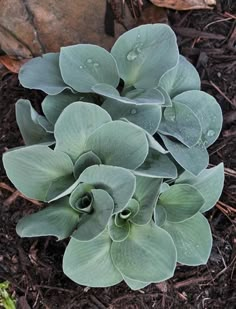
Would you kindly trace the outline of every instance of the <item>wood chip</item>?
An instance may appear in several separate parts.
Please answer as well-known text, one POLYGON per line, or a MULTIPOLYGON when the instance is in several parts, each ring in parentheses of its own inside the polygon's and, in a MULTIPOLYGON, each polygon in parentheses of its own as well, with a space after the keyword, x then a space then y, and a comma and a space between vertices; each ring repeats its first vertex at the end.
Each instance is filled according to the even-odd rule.
POLYGON ((177 27, 173 27, 174 31, 178 34, 187 37, 194 38, 194 39, 198 37, 206 39, 210 39, 221 40, 225 39, 225 36, 224 36, 220 34, 206 32, 197 30, 193 28, 177 27))

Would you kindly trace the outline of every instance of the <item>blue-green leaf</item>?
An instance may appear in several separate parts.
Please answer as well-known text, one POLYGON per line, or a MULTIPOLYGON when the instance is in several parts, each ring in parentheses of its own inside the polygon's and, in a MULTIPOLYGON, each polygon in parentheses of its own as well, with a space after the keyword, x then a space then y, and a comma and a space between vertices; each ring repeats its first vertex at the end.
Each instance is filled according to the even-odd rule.
POLYGON ((61 199, 56 202, 52 203, 52 206, 46 207, 45 209, 41 210, 36 213, 29 215, 21 219, 17 224, 16 228, 17 234, 21 237, 27 237, 50 236, 56 236, 59 241, 70 236, 78 225, 79 218, 79 214, 71 208, 69 204, 68 197, 64 197, 66 198, 61 199))
POLYGON ((127 92, 126 91, 126 96, 131 100, 137 103, 138 104, 152 104, 157 105, 157 104, 162 106, 164 103, 164 96, 161 91, 160 91, 156 88, 150 88, 148 89, 134 89, 127 92))
POLYGON ((164 98, 163 94, 159 90, 154 88, 146 89, 135 89, 130 91, 126 93, 126 96, 120 96, 119 92, 113 87, 109 85, 105 84, 98 84, 94 86, 93 85, 92 89, 95 93, 100 94, 100 95, 114 100, 117 102, 128 103, 140 105, 147 105, 145 104, 154 105, 160 105, 164 104, 164 98))
POLYGON ((133 29, 121 35, 114 45, 111 51, 112 54, 116 59, 120 76, 124 81, 126 86, 134 85, 137 88, 149 89, 157 86, 162 75, 177 64, 179 57, 175 34, 174 33, 169 26, 162 24, 156 24, 152 25, 143 25, 133 29))
POLYGON ((145 287, 151 283, 149 282, 143 282, 135 280, 130 279, 123 275, 124 280, 127 285, 133 290, 136 291, 134 290, 139 290, 145 287))
POLYGON ((210 227, 208 221, 202 214, 198 213, 196 215, 189 219, 183 222, 175 223, 166 221, 163 227, 171 236, 174 242, 175 246, 177 250, 177 261, 185 265, 194 266, 205 264, 207 263, 211 251, 212 245, 212 237, 210 227))
POLYGON ((78 45, 63 47, 61 48, 60 57, 60 67, 62 76, 64 81, 76 90, 80 92, 91 92, 93 86, 99 83, 103 83, 108 84, 112 86, 117 87, 119 82, 119 77, 116 62, 113 57, 109 52, 102 48, 98 46, 89 44, 78 44, 78 45))
POLYGON ((47 119, 53 124, 55 124, 58 118, 64 109, 69 105, 74 102, 83 101, 93 102, 93 100, 91 96, 84 94, 77 93, 73 93, 70 91, 65 91, 57 95, 49 95, 43 100, 42 105, 42 109, 47 119))
POLYGON ((113 242, 111 246, 111 254, 113 262, 122 275, 133 280, 145 282, 157 282, 165 280, 173 276, 174 271, 176 264, 176 250, 172 239, 167 232, 153 224, 147 224, 142 226, 134 225, 133 223, 128 237, 123 242, 113 242), (145 271, 143 268, 145 264, 145 271))
POLYGON ((126 169, 119 167, 110 166, 102 165, 94 165, 87 168, 80 176, 78 180, 80 182, 84 182, 92 185, 96 188, 103 189, 107 191, 113 199, 115 204, 115 208, 114 211, 115 213, 123 210, 133 195, 134 194, 136 182, 135 177, 131 172, 126 169))
POLYGON ((113 241, 118 242, 123 241, 128 237, 130 229, 130 224, 128 221, 124 221, 123 225, 120 226, 116 225, 115 220, 115 216, 119 216, 119 214, 117 214, 111 218, 109 222, 108 229, 109 234, 112 240, 113 241))
POLYGON ((76 102, 69 105, 63 112, 58 119, 55 125, 55 133, 56 145, 55 149, 62 151, 66 153, 71 157, 73 161, 76 161, 81 154, 86 151, 86 143, 89 136, 97 129, 104 124, 111 121, 109 114, 102 108, 94 104, 82 102, 76 102))
POLYGON ((148 153, 148 144, 146 136, 144 131, 140 128, 129 123, 117 120, 106 124, 97 129, 94 133, 90 135, 87 141, 86 145, 86 149, 94 152, 101 160, 103 164, 110 165, 118 166, 130 169, 135 169, 143 163, 148 153))
POLYGON ((200 90, 201 81, 198 73, 194 66, 182 56, 180 54, 178 64, 173 68, 166 72, 161 78, 158 86, 162 87, 169 95, 172 98, 179 94, 186 92, 184 91, 193 90, 200 90))
POLYGON ((95 187, 91 185, 86 183, 80 183, 71 194, 69 200, 69 202, 72 208, 79 212, 84 213, 91 212, 92 208, 93 196, 92 198, 91 190, 95 187), (84 203, 83 199, 86 195, 87 199, 85 203, 84 203), (88 199, 88 195, 89 197, 89 202, 88 199))
POLYGON ((68 175, 61 176, 51 181, 50 185, 49 185, 45 199, 46 202, 50 202, 50 201, 59 199, 60 197, 66 196, 66 194, 63 195, 63 193, 71 187, 75 183, 75 179, 73 175, 74 174, 66 174, 68 175))
POLYGON ((220 106, 214 98, 210 95, 204 92, 196 90, 191 91, 187 91, 177 96, 173 99, 173 103, 174 102, 180 103, 185 105, 192 110, 199 120, 202 130, 201 139, 203 144, 208 147, 215 142, 219 135, 221 130, 223 121, 222 112, 220 106))
POLYGON ((161 206, 165 209, 167 217, 166 219, 170 222, 180 222, 190 218, 196 214, 200 210, 204 203, 204 199, 198 190, 194 187, 190 185, 186 184, 178 184, 170 186, 169 190, 164 191, 160 196, 157 203, 157 207, 161 206))
POLYGON ((45 132, 53 134, 54 130, 54 128, 52 124, 46 119, 47 118, 41 115, 38 115, 37 120, 38 124, 45 130, 45 132))
POLYGON ((156 208, 155 206, 154 216, 154 220, 157 226, 162 227, 165 222, 167 218, 167 214, 165 208, 160 205, 159 204, 156 208))
POLYGON ((164 98, 164 105, 163 103, 162 107, 170 107, 172 106, 172 102, 171 98, 166 90, 159 86, 156 88, 156 89, 160 91, 162 94, 164 98))
POLYGON ((179 103, 173 103, 172 107, 168 107, 164 110, 162 119, 158 129, 158 132, 168 136, 174 137, 185 145, 189 147, 196 145, 200 138, 202 133, 201 125, 197 117, 193 111, 187 106, 183 104, 179 103))
POLYGON ((53 142, 54 138, 52 134, 48 133, 39 123, 39 118, 40 116, 34 109, 31 105, 30 101, 21 99, 17 101, 16 106, 16 120, 22 136, 26 145, 30 145, 48 142, 53 142))
POLYGON ((25 195, 30 198, 41 200, 45 200, 51 183, 61 177, 73 174, 73 165, 69 156, 62 152, 52 150, 46 146, 42 145, 35 145, 6 152, 3 156, 3 163, 8 177, 13 183, 19 191, 20 191, 25 195))
POLYGON ((100 235, 104 231, 113 212, 114 204, 112 197, 104 190, 100 189, 92 189, 91 192, 92 196, 91 211, 92 212, 83 214, 79 222, 77 230, 73 233, 73 237, 81 241, 89 241, 100 235))
POLYGON ((147 140, 148 138, 149 148, 153 149, 151 150, 156 150, 156 151, 161 153, 163 154, 167 154, 168 152, 152 135, 146 132, 147 140))
POLYGON ((101 160, 100 159, 96 154, 91 151, 88 151, 80 156, 75 163, 74 170, 74 175, 76 179, 77 179, 84 170, 88 167, 93 165, 97 165, 102 164, 101 160))
POLYGON ((137 175, 146 177, 157 178, 176 178, 177 176, 177 170, 174 163, 170 160, 168 156, 157 151, 149 148, 149 152, 143 164, 135 170, 134 169, 134 174, 137 175))
POLYGON ((207 151, 205 147, 202 143, 200 143, 190 148, 178 142, 172 140, 166 136, 165 136, 161 134, 160 135, 166 147, 169 151, 175 160, 186 170, 195 175, 197 175, 208 166, 209 160, 209 156, 207 151))
POLYGON ((146 104, 124 103, 114 100, 106 99, 102 106, 111 116, 113 120, 117 120, 122 118, 126 118, 129 121, 139 126, 151 134, 153 134, 156 132, 161 120, 161 107, 156 104, 155 105, 151 104, 146 104))
POLYGON ((59 65, 59 53, 48 53, 41 56, 42 57, 37 57, 29 61, 21 67, 19 74, 19 78, 20 82, 25 88, 34 89, 38 89, 43 91, 48 94, 53 95, 59 94, 65 89, 70 87, 63 81, 60 70, 59 65))
POLYGON ((195 176, 186 171, 177 178, 176 183, 189 184, 195 187, 201 194, 205 200, 204 204, 200 210, 201 212, 205 212, 213 207, 219 199, 223 189, 224 183, 224 167, 223 163, 209 169, 204 170, 197 176, 195 176))
POLYGON ((137 200, 139 203, 139 210, 137 214, 131 218, 131 221, 136 224, 141 225, 146 224, 151 220, 153 212, 159 193, 160 186, 162 182, 162 179, 145 177, 136 176, 136 190, 134 196, 137 200))
POLYGON ((63 271, 70 279, 79 284, 92 287, 104 287, 111 286, 117 284, 123 280, 122 276, 119 272, 115 267, 112 261, 110 256, 110 252, 111 240, 106 229, 103 233, 96 238, 90 241, 86 242, 82 242, 72 238, 69 243, 66 249, 63 259, 63 271))
POLYGON ((161 184, 160 191, 160 193, 162 193, 166 191, 170 188, 170 185, 168 183, 164 182, 161 184))

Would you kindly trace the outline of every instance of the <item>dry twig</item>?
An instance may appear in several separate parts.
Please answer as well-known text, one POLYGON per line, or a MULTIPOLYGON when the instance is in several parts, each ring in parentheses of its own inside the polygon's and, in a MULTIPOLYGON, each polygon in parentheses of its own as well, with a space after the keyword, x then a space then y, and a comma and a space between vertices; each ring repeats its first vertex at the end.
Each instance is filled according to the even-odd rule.
POLYGON ((210 276, 200 276, 202 277, 195 278, 191 278, 184 280, 180 282, 178 282, 175 284, 174 285, 175 288, 178 289, 183 287, 192 285, 197 284, 201 282, 210 280, 211 279, 210 276))
POLYGON ((4 205, 8 206, 12 204, 18 197, 20 197, 28 201, 37 206, 42 206, 42 203, 39 202, 35 200, 29 198, 25 196, 17 190, 15 190, 6 184, 2 182, 0 182, 0 188, 4 189, 10 192, 12 192, 12 194, 4 201, 4 205))
POLYGON ((210 83, 218 93, 220 93, 222 97, 224 97, 225 100, 233 106, 236 107, 236 106, 233 101, 228 98, 220 89, 215 83, 210 80, 209 83, 210 81, 210 83))

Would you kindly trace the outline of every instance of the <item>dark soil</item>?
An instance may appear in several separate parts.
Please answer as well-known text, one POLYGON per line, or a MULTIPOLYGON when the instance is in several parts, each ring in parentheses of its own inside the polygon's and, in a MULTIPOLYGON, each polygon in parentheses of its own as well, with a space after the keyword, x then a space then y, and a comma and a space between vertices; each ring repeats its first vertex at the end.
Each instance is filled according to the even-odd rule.
MULTIPOLYGON (((17 300, 17 308, 46 308, 50 309, 59 308, 98 308, 102 309, 109 308, 194 308, 234 309, 236 302, 236 241, 235 225, 236 203, 236 55, 236 15, 236 5, 235 0, 225 0, 218 3, 217 8, 212 11, 194 11, 182 12, 168 11, 168 18, 170 24, 176 32, 181 53, 185 55, 197 68, 202 78, 202 89, 215 96, 222 108, 224 115, 224 125, 220 138, 209 150, 211 155, 211 164, 215 165, 223 161, 225 165, 225 187, 220 201, 214 209, 207 214, 212 229, 214 241, 212 253, 207 265, 199 267, 188 267, 178 266, 174 278, 162 284, 153 284, 141 291, 132 291, 123 283, 111 288, 96 289, 79 286, 74 283, 63 274, 61 264, 66 241, 58 242, 53 238, 20 239, 15 232, 16 223, 21 217, 41 207, 31 203, 21 197, 16 197, 13 187, 9 182, 6 176, 1 163, 0 190, 0 282, 7 280, 11 283, 11 291, 17 300), (11 191, 2 187, 9 184, 11 191)), ((23 143, 15 122, 14 105, 17 99, 22 98, 30 99, 39 108, 43 95, 38 92, 25 90, 20 86, 16 75, 10 74, 5 75, 0 73, 0 149, 2 153, 8 149, 19 145, 23 143)))

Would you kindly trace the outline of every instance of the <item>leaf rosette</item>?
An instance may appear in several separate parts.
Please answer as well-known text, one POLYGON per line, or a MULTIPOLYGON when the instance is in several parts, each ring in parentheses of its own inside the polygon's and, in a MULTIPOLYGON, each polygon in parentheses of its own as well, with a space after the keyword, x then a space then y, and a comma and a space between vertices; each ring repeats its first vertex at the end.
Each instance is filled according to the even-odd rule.
POLYGON ((136 189, 133 197, 122 211, 111 216, 107 229, 94 240, 88 242, 78 241, 73 235, 66 250, 63 261, 63 270, 71 279, 80 284, 97 287, 114 285, 123 280, 134 290, 142 288, 153 282, 159 282, 167 279, 172 276, 176 266, 176 262, 193 266, 206 264, 209 257, 212 244, 212 237, 210 227, 202 213, 214 206, 222 191, 224 179, 223 165, 221 164, 213 168, 204 170, 199 176, 193 176, 185 171, 175 182, 169 185, 161 180, 136 176, 136 189), (206 189, 207 182, 213 190, 211 194, 206 189))
POLYGON ((179 53, 174 32, 166 24, 140 26, 123 34, 114 45, 110 53, 101 47, 89 44, 82 44, 60 48, 60 53, 51 53, 33 59, 23 66, 19 74, 20 84, 31 89, 39 89, 48 94, 42 103, 42 116, 31 105, 30 101, 21 99, 16 103, 16 119, 26 146, 8 151, 3 155, 3 163, 9 178, 19 191, 28 197, 49 203, 49 206, 38 212, 23 218, 17 224, 17 233, 22 237, 55 235, 58 240, 71 237, 63 259, 63 269, 65 274, 79 284, 94 287, 104 287, 114 285, 124 280, 134 291, 154 282, 159 282, 172 277, 177 263, 194 266, 207 263, 212 245, 212 238, 209 224, 202 213, 212 208, 220 197, 224 181, 224 170, 222 164, 206 170, 209 160, 207 149, 218 137, 222 124, 222 115, 220 107, 214 98, 200 90, 200 78, 195 68, 179 53))
MULTIPOLYGON (((50 228, 41 230, 42 235, 52 234, 52 228, 49 223, 62 214, 66 222, 71 222, 69 229, 61 230, 60 236, 57 228, 55 234, 60 239, 70 236, 72 232, 77 239, 85 241, 91 240, 104 231, 112 215, 123 210, 130 201, 134 193, 136 186, 135 171, 147 174, 151 178, 156 178, 159 183, 162 176, 156 167, 154 159, 149 159, 149 152, 166 157, 156 150, 149 149, 148 136, 141 128, 123 121, 112 121, 108 113, 98 105, 82 102, 76 102, 65 108, 55 124, 54 133, 56 143, 53 149, 43 144, 24 147, 4 153, 3 161, 8 177, 21 192, 31 198, 47 202, 54 202, 54 205, 32 216, 32 224, 41 218, 48 222, 50 228), (144 168, 147 160, 150 164, 150 168, 144 168)), ((21 220, 17 228, 18 232, 23 236, 31 235, 39 232, 39 230, 32 231, 27 224, 31 221, 27 218, 21 220)), ((170 178, 174 178, 176 174, 176 169, 172 162, 167 157, 170 167, 170 178)), ((63 222, 62 227, 68 224, 63 222)), ((62 217, 58 222, 64 221, 62 217)))

